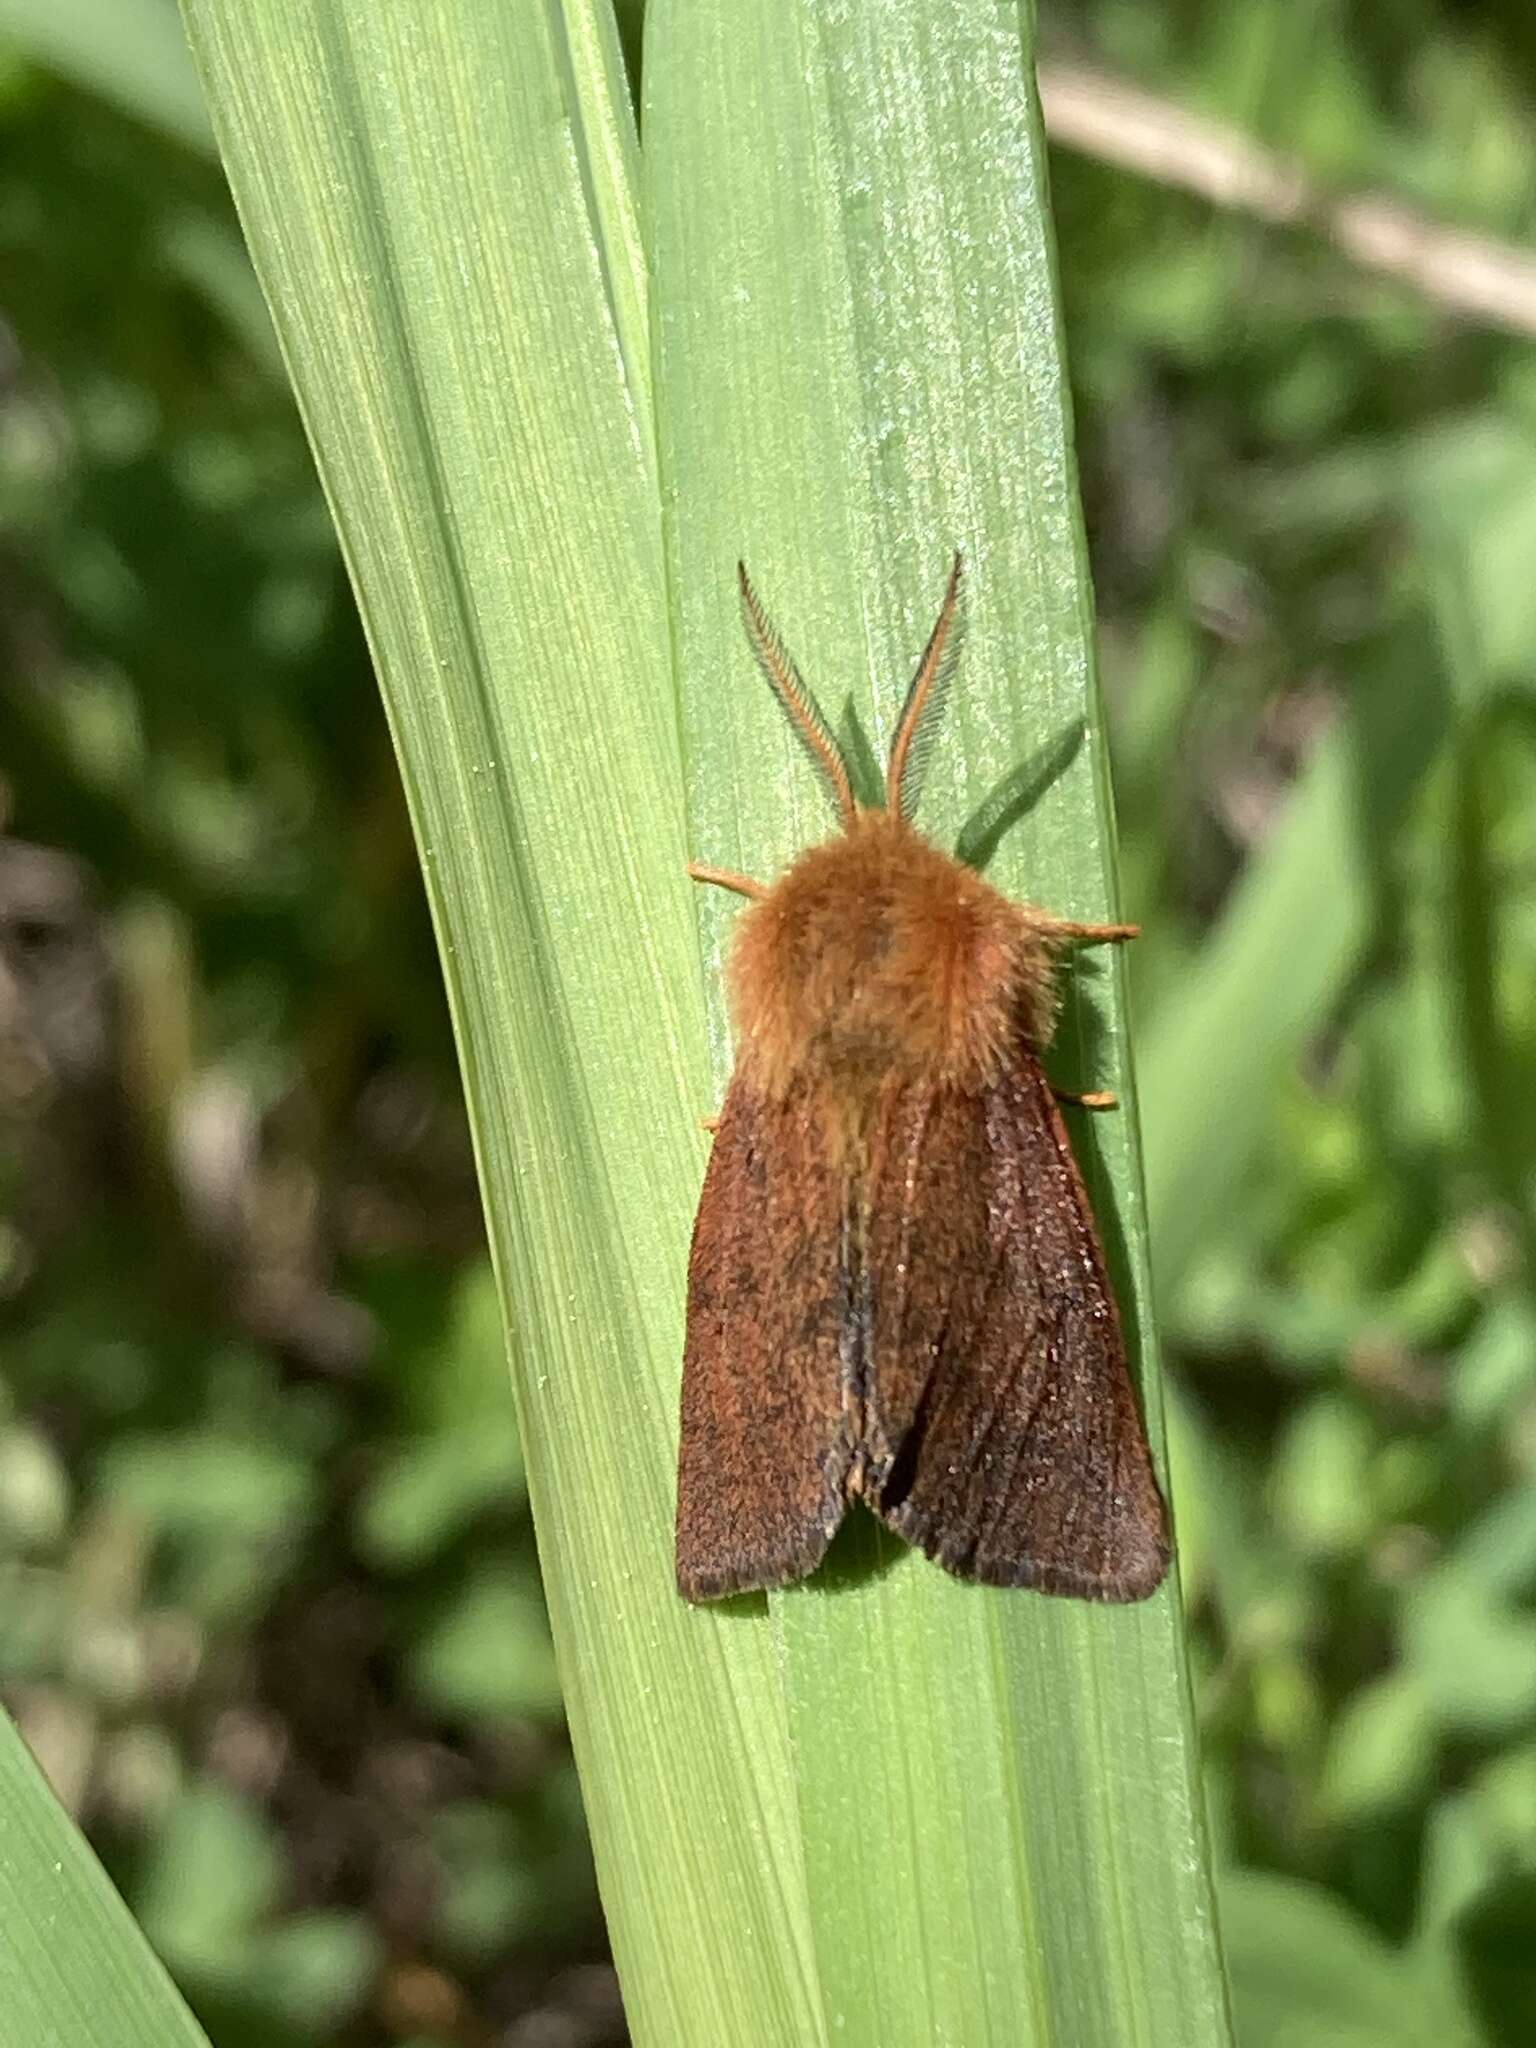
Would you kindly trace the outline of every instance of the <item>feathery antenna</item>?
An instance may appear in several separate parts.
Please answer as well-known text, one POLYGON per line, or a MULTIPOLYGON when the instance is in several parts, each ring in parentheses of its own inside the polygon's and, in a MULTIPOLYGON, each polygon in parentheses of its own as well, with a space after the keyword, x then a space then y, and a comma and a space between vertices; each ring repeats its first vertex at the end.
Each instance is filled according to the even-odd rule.
POLYGON ((847 765, 828 724, 792 658, 762 606, 744 564, 738 563, 738 577, 744 619, 752 649, 765 678, 810 757, 844 827, 853 824, 857 809, 847 765))
POLYGON ((909 687, 893 741, 887 776, 887 807, 894 816, 910 818, 916 808, 924 773, 963 642, 964 621, 961 606, 963 569, 961 553, 956 552, 941 610, 909 687))

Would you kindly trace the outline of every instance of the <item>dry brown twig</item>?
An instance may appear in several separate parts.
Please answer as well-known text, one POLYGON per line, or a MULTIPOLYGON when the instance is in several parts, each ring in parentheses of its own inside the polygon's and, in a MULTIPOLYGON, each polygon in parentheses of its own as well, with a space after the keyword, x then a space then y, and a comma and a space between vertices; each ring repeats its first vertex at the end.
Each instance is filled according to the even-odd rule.
POLYGON ((1205 118, 1089 66, 1050 60, 1039 65, 1038 80, 1046 127, 1053 142, 1275 225, 1311 227, 1362 268, 1399 280, 1425 297, 1464 316, 1525 334, 1536 334, 1536 255, 1503 242, 1443 226, 1380 193, 1331 194, 1311 180, 1295 161, 1265 148, 1228 125, 1205 118))

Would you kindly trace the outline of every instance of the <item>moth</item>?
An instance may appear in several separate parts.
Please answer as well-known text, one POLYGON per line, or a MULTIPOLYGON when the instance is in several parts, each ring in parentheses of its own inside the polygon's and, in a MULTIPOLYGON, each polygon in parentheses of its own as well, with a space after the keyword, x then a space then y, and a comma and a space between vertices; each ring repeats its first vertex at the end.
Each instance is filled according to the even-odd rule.
MULTIPOLYGON (((848 763, 744 571, 738 570, 744 619, 755 657, 839 815, 837 836, 802 853, 773 885, 699 864, 689 874, 750 899, 734 930, 728 972, 737 1061, 715 1130, 691 1247, 681 1408, 676 1554, 678 1588, 692 1602, 788 1584, 814 1571, 855 1501, 959 1578, 1102 1601, 1138 1601, 1159 1586, 1170 1560, 1167 1521, 1126 1362, 1121 1326, 1087 1195, 1041 1055, 1055 1024, 1057 964, 1066 949, 1129 940, 1137 926, 1076 922, 1010 899, 916 832, 911 816, 960 645, 962 566, 957 554, 939 616, 912 679, 890 750, 883 807, 857 802, 848 763)), ((1108 1107, 1113 1097, 1062 1098, 1108 1107)))

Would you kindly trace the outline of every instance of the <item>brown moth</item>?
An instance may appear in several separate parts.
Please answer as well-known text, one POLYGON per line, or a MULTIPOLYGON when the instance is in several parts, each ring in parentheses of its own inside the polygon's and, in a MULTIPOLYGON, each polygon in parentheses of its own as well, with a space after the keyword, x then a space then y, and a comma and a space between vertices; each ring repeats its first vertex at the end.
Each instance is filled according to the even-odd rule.
POLYGON ((1170 1559, 1166 1519, 1129 1375, 1119 1319, 1084 1185, 1039 1056, 1054 1027, 1056 958, 1065 948, 1134 938, 1136 926, 1077 923, 1007 899, 979 875, 925 841, 910 824, 924 759, 959 649, 960 557, 911 685, 890 752, 884 808, 856 802, 847 763, 742 568, 740 590, 754 655, 837 807, 841 832, 802 854, 773 886, 697 865, 689 873, 752 899, 735 932, 728 971, 738 1049, 701 1196, 690 1259, 681 1418, 676 1561, 680 1591, 694 1602, 795 1581, 818 1566, 850 1503, 857 1501, 958 1577, 1104 1601, 1141 1600, 1160 1584, 1170 1559))

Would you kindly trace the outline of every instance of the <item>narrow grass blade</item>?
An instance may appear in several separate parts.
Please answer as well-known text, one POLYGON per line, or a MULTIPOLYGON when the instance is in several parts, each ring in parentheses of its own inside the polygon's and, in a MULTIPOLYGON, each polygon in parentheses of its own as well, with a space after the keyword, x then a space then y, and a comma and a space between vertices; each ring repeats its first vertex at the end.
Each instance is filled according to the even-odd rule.
MULTIPOLYGON (((813 785, 748 662, 735 619, 731 566, 743 555, 834 723, 882 753, 957 545, 970 565, 970 636, 923 814, 940 842, 1056 774, 1000 842, 992 872, 1006 886, 1083 917, 1110 907, 1112 831, 1090 659, 1089 603, 1069 442, 1029 53, 1015 14, 975 0, 936 10, 905 0, 740 10, 723 0, 652 0, 646 51, 646 144, 657 303, 659 440, 669 504, 695 856, 768 875, 826 824, 813 785)), ((892 2048, 936 2042, 1200 2045, 1227 2040, 1175 1591, 1121 1612, 967 1587, 860 1532, 821 1581, 772 1602, 792 1723, 816 1957, 829 2017, 845 2038, 892 2048)), ((1101 958, 1077 974, 1055 1061, 1065 1084, 1118 1088, 1126 1111, 1078 1132, 1156 1422, 1155 1352, 1119 966, 1101 958)), ((717 961, 731 911, 709 903, 701 911, 717 961)))
POLYGON ((33 2048, 207 2048, 204 2037, 91 1852, 60 1808, 11 1723, 0 1714, 0 2038, 33 2048))
POLYGON ((541 1556, 611 1935, 637 2042, 815 2044, 823 2033, 805 1915, 789 1745, 769 1632, 683 1607, 671 1583, 671 1518, 683 1275, 711 1098, 685 845, 657 488, 649 447, 631 161, 608 34, 591 11, 442 0, 426 11, 357 0, 189 0, 187 12, 227 164, 357 586, 399 749, 441 942, 505 1309, 541 1556))

